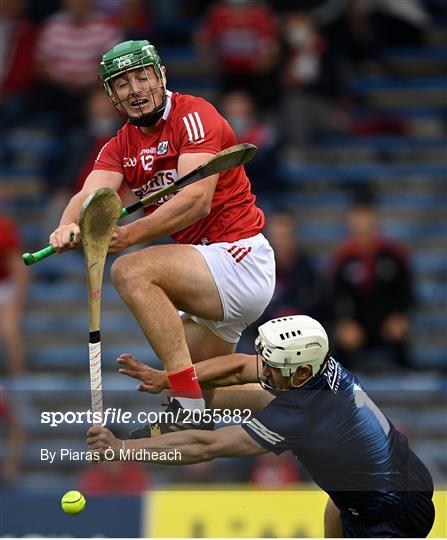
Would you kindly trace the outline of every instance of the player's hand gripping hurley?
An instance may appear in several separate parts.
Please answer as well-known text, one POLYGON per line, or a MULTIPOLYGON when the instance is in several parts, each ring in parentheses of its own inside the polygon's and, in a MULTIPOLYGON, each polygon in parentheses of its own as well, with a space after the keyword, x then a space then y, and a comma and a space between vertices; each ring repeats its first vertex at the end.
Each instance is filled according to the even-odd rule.
POLYGON ((92 193, 85 201, 80 212, 80 226, 82 242, 85 257, 87 273, 89 325, 89 355, 92 413, 102 418, 103 411, 102 388, 100 323, 101 297, 103 274, 106 256, 113 232, 114 227, 122 211, 121 200, 114 190, 107 188, 102 188, 92 193))
MULTIPOLYGON (((139 201, 121 210, 119 217, 124 217, 148 205, 157 201, 176 190, 180 187, 184 187, 197 181, 227 170, 243 165, 252 159, 255 154, 257 149, 254 145, 247 143, 242 143, 226 149, 218 153, 208 161, 167 186, 157 191, 146 196, 139 201)), ((56 252, 54 248, 50 245, 34 253, 24 253, 22 256, 26 265, 31 265, 49 256, 56 252)))

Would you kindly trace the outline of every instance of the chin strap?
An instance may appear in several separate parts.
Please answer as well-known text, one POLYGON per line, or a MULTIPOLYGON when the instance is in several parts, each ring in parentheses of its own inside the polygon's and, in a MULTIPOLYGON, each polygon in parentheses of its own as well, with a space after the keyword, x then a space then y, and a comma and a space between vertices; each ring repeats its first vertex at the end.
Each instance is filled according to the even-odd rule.
POLYGON ((146 115, 144 115, 138 118, 129 117, 128 121, 133 125, 140 127, 150 127, 156 124, 163 115, 166 105, 164 104, 160 109, 152 112, 146 115))
MULTIPOLYGON (((152 111, 152 112, 137 118, 129 117, 129 123, 139 127, 150 127, 156 124, 163 115, 166 108, 167 100, 166 88, 163 86, 164 90, 163 99, 161 104, 152 111)), ((155 99, 151 90, 152 97, 155 105, 155 99)))

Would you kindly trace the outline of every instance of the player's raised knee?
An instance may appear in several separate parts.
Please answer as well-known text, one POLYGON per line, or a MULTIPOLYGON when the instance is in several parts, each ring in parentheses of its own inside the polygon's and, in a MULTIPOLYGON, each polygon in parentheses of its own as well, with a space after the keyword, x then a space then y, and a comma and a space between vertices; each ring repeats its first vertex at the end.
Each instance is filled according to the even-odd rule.
POLYGON ((115 287, 120 290, 131 284, 141 271, 140 267, 134 253, 130 253, 122 256, 115 260, 111 268, 111 278, 115 287))

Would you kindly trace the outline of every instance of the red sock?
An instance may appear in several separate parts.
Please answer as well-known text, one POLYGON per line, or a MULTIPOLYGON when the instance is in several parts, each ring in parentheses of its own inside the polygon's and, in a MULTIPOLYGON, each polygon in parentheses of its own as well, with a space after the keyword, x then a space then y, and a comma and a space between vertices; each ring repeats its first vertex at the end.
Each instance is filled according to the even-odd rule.
POLYGON ((168 372, 167 375, 168 383, 174 397, 193 399, 203 399, 202 391, 198 381, 194 366, 188 366, 187 368, 179 372, 174 373, 168 372))

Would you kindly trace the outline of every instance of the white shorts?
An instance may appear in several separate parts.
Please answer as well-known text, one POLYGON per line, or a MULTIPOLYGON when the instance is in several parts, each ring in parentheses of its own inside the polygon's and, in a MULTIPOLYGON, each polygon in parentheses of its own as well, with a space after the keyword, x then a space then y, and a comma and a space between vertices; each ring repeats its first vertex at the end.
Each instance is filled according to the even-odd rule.
POLYGON ((224 317, 223 321, 213 321, 202 319, 186 313, 185 316, 208 328, 216 335, 225 341, 231 343, 237 343, 244 329, 261 316, 271 299, 275 288, 275 262, 273 250, 263 234, 259 234, 253 237, 229 243, 224 242, 207 245, 193 245, 202 255, 207 263, 217 287, 223 307, 224 317))

